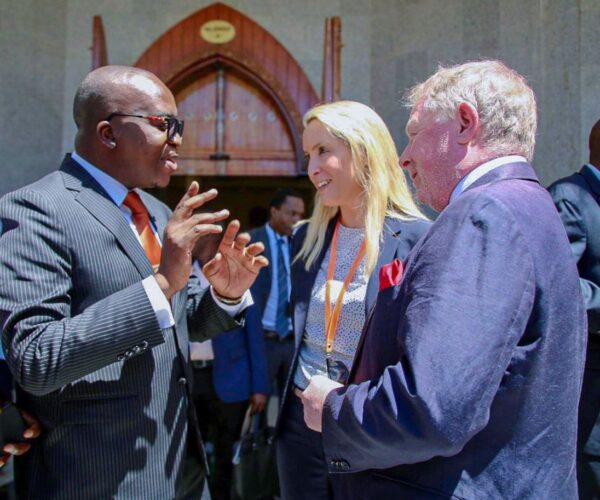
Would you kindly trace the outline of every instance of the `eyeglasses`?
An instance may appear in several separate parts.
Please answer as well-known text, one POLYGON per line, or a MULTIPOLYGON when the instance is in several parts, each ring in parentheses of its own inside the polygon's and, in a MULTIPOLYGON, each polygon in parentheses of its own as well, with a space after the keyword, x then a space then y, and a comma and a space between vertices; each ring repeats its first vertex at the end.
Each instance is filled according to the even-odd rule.
POLYGON ((113 117, 118 116, 134 117, 148 120, 151 124, 159 129, 159 130, 167 132, 168 141, 173 141, 177 134, 182 137, 184 126, 184 121, 173 117, 164 116, 148 115, 147 116, 115 112, 110 114, 107 118, 103 119, 106 121, 110 121, 113 117))

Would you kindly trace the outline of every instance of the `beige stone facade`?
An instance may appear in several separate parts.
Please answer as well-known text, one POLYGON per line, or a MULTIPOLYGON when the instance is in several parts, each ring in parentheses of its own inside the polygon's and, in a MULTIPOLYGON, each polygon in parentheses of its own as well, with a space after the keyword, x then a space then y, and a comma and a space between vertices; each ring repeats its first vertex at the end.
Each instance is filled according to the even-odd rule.
MULTIPOLYGON (((439 63, 447 64, 488 57, 500 58, 527 77, 537 93, 540 123, 534 164, 545 185, 579 167, 587 158, 587 131, 600 116, 600 52, 600 3, 596 0, 230 0, 225 3, 247 15, 277 38, 293 55, 320 93, 324 19, 328 16, 342 17, 342 96, 370 104, 385 118, 400 149, 405 143, 403 130, 408 112, 398 104, 404 89, 433 72, 439 63)), ((133 64, 150 44, 168 29, 211 2, 203 0, 0 0, 0 195, 56 169, 64 153, 71 150, 74 131, 71 115, 72 97, 77 86, 90 67, 92 16, 101 15, 104 23, 110 64, 133 64)))

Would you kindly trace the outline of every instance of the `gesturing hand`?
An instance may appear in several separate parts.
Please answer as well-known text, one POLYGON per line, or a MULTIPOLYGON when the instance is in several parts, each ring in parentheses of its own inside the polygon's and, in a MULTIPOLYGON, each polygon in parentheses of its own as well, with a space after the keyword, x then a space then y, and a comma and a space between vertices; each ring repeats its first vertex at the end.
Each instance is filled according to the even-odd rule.
POLYGON ((234 220, 228 224, 220 244, 217 254, 203 267, 202 271, 217 294, 225 298, 238 299, 253 284, 261 268, 268 266, 268 261, 264 256, 258 255, 265 249, 261 242, 249 244, 250 236, 246 233, 237 234, 240 228, 240 221, 234 220))
POLYGON ((199 194, 199 185, 194 180, 179 202, 167 224, 164 231, 160 265, 155 276, 158 283, 168 300, 177 292, 187 285, 190 276, 192 259, 191 258, 192 250, 197 240, 204 235, 212 233, 222 233, 222 228, 214 223, 227 218, 230 214, 227 210, 211 213, 200 213, 194 214, 194 210, 200 207, 217 196, 217 190, 213 189, 199 194))

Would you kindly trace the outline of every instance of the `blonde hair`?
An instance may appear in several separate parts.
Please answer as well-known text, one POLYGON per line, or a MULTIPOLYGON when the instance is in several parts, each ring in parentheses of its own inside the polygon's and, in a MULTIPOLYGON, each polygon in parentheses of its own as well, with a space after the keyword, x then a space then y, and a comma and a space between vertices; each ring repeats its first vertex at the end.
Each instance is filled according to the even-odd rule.
POLYGON ((425 109, 439 113, 448 118, 452 118, 461 102, 470 103, 478 112, 483 128, 482 142, 487 149, 503 154, 520 154, 531 160, 533 156, 537 123, 535 95, 523 77, 500 61, 488 60, 467 63, 450 67, 439 67, 438 71, 424 82, 417 85, 406 93, 407 106, 414 108, 421 100, 425 109))
MULTIPOLYGON (((374 110, 363 104, 351 101, 338 101, 313 107, 302 117, 305 128, 312 120, 318 120, 332 136, 342 141, 349 147, 351 154, 351 168, 357 181, 363 190, 361 205, 364 215, 366 254, 365 270, 368 276, 372 273, 376 265, 383 234, 385 216, 403 219, 425 218, 413 198, 403 173, 398 164, 399 160, 396 148, 390 133, 382 119, 374 110)), ((308 270, 318 257, 322 249, 328 224, 338 213, 340 207, 325 207, 316 192, 313 212, 309 220, 306 237, 297 257, 306 261, 305 267, 308 270)))

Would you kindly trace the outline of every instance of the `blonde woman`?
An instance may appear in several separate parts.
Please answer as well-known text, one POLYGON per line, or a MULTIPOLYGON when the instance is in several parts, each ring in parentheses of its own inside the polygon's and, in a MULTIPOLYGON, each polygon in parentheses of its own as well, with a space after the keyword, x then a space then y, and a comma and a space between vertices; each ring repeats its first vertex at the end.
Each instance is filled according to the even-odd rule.
POLYGON ((404 176, 398 165, 398 155, 392 138, 382 119, 370 108, 357 102, 340 101, 313 107, 304 117, 303 147, 306 158, 309 178, 316 188, 315 207, 310 220, 299 227, 293 239, 292 292, 291 300, 296 348, 294 359, 283 401, 278 430, 278 464, 282 499, 321 499, 330 497, 328 466, 324 460, 321 434, 308 429, 304 422, 300 395, 314 375, 324 375, 343 384, 347 379, 365 320, 380 288, 379 271, 383 265, 404 260, 412 247, 430 226, 413 200, 404 176))

